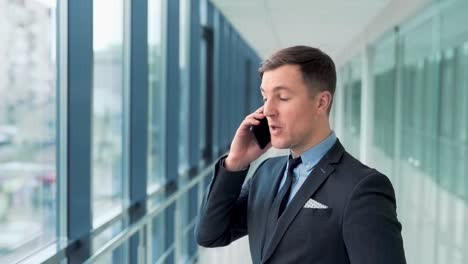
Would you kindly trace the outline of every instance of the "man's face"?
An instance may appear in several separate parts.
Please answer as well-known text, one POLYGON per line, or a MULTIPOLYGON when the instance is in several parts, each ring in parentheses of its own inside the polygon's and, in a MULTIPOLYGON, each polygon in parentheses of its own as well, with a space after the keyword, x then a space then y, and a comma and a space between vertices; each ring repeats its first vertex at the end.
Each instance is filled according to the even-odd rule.
POLYGON ((264 104, 263 112, 267 117, 269 124, 271 136, 271 142, 273 147, 283 149, 288 148, 292 149, 294 154, 301 153, 312 146, 317 126, 320 125, 319 116, 324 112, 319 110, 318 96, 313 96, 312 93, 306 85, 304 81, 298 65, 285 65, 276 69, 264 72, 261 87, 264 104))

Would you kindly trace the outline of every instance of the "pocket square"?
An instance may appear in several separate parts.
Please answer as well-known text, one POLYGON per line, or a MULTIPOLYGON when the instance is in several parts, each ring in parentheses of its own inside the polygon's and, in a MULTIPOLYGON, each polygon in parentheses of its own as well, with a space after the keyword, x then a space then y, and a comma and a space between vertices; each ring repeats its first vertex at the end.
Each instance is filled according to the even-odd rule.
POLYGON ((304 208, 321 209, 326 209, 329 207, 315 200, 310 198, 306 203, 304 206, 304 208))

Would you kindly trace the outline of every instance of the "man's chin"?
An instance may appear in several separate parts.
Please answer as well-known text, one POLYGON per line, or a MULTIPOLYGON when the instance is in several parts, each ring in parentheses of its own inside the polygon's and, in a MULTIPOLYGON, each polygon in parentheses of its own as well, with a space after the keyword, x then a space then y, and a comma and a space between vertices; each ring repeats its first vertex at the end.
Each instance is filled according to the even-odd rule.
POLYGON ((277 141, 279 140, 274 140, 271 142, 272 146, 273 147, 277 149, 288 149, 290 148, 290 144, 286 143, 288 142, 277 141))

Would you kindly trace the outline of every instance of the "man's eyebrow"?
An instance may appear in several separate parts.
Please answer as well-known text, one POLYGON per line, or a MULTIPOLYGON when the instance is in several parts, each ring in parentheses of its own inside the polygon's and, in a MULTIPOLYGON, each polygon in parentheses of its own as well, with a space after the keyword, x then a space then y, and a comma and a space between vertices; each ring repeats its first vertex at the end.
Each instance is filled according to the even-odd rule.
MULTIPOLYGON (((289 91, 291 90, 287 87, 283 86, 277 86, 273 88, 272 91, 272 92, 276 92, 280 90, 284 90, 289 91)), ((263 94, 265 91, 261 86, 260 89, 263 94)))

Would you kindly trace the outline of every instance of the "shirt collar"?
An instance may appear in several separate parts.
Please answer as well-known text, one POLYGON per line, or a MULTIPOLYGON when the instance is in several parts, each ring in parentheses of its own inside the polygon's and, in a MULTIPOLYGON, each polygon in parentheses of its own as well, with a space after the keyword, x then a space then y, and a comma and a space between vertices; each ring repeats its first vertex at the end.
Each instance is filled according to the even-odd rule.
MULTIPOLYGON (((308 171, 312 170, 312 169, 322 158, 331 148, 335 143, 337 138, 333 130, 332 133, 324 140, 318 144, 309 149, 302 154, 301 157, 302 162, 301 165, 305 166, 308 171)), ((290 156, 292 156, 291 150, 290 152, 290 156)))

